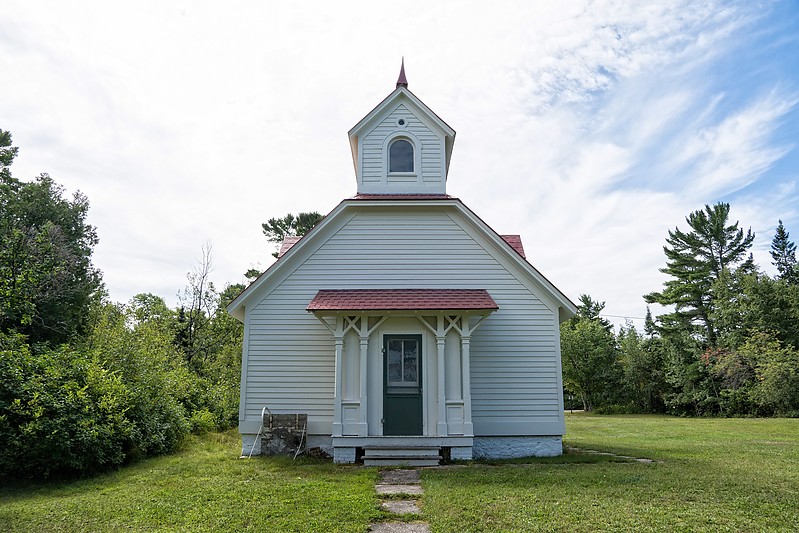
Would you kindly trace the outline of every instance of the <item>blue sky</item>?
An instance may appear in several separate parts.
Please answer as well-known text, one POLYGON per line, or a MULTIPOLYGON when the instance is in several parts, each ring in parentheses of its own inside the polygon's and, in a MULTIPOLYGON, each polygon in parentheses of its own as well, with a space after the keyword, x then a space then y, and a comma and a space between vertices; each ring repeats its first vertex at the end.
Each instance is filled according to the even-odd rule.
POLYGON ((754 256, 764 271, 773 272, 767 250, 780 217, 795 240, 799 235, 799 134, 799 6, 794 2, 490 2, 403 2, 400 9, 372 2, 310 2, 275 6, 261 2, 41 2, 6 2, 0 24, 0 128, 10 130, 21 152, 12 170, 22 180, 46 171, 70 191, 82 190, 91 201, 90 219, 101 235, 95 256, 113 300, 125 301, 138 292, 153 292, 173 303, 207 241, 213 246, 215 283, 240 282, 249 267, 267 268, 273 249, 261 234, 260 224, 272 216, 311 210, 326 212, 356 191, 346 132, 392 90, 403 55, 411 90, 457 131, 447 188, 500 233, 521 233, 530 261, 574 301, 584 292, 606 303, 608 315, 642 317, 646 311, 641 295, 661 288, 666 231, 684 224, 689 212, 719 201, 731 202, 733 217, 757 233, 754 256))

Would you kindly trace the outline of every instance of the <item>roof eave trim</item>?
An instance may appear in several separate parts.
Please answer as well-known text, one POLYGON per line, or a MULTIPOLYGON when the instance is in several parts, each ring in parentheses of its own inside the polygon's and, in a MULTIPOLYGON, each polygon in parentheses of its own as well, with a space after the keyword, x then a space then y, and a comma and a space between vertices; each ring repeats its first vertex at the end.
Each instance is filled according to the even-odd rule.
POLYGON ((389 105, 394 100, 402 96, 406 97, 416 107, 441 129, 444 134, 454 140, 456 134, 455 130, 442 119, 414 94, 406 88, 400 86, 393 91, 376 106, 355 125, 349 130, 348 136, 352 145, 354 137, 389 105))
POLYGON ((439 314, 489 314, 499 310, 499 306, 495 308, 454 308, 408 309, 381 309, 377 308, 373 309, 306 309, 307 312, 319 316, 345 315, 352 314, 375 314, 398 315, 439 314))

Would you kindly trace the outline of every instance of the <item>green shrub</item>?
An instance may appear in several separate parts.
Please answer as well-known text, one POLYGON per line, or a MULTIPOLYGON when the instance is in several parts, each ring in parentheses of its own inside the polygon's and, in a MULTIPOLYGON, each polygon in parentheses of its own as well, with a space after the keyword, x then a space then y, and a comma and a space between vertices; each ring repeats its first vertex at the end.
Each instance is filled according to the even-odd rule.
POLYGON ((191 429, 194 434, 202 434, 214 431, 217 429, 217 421, 214 414, 205 409, 201 409, 192 413, 190 420, 191 429))
POLYGON ((69 348, 31 350, 21 336, 0 334, 0 476, 46 477, 52 474, 84 474, 96 472, 121 464, 125 458, 124 449, 129 444, 133 426, 127 417, 128 391, 118 376, 95 362, 87 353, 69 348))
POLYGON ((764 333, 756 333, 741 347, 741 351, 746 353, 755 361, 756 383, 752 392, 752 397, 764 414, 774 414, 780 416, 788 416, 799 411, 799 351, 785 345, 771 335, 764 333))
POLYGON ((599 406, 594 408, 593 413, 597 414, 606 415, 636 414, 641 414, 646 411, 640 405, 632 404, 611 404, 599 406))
POLYGON ((127 414, 132 424, 130 446, 124 451, 132 459, 173 451, 188 433, 189 425, 186 410, 180 400, 191 385, 186 382, 192 378, 172 342, 168 332, 151 323, 143 323, 134 328, 128 328, 124 311, 115 306, 107 306, 94 329, 90 342, 94 357, 106 367, 115 370, 129 389, 129 408, 127 414))

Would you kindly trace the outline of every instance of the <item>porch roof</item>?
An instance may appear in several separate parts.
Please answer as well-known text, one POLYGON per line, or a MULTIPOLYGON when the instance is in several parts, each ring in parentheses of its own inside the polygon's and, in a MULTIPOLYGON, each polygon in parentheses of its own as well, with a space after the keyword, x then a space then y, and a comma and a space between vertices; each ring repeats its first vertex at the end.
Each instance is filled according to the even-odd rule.
POLYGON ((320 290, 307 307, 307 311, 336 311, 399 310, 495 310, 500 308, 485 289, 344 289, 342 290, 320 290))

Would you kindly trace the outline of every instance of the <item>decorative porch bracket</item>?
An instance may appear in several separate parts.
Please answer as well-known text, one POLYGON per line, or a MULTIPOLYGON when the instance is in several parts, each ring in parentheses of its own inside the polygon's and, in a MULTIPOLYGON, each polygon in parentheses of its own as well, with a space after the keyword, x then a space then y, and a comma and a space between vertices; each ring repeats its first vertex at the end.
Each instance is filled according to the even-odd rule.
POLYGON ((442 313, 436 315, 436 325, 435 329, 423 316, 417 316, 418 320, 435 335, 437 346, 437 372, 438 376, 437 391, 438 410, 437 408, 438 421, 436 430, 438 436, 446 436, 450 433, 447 421, 447 407, 445 373, 445 358, 446 336, 453 328, 461 336, 461 386, 462 398, 452 400, 463 405, 463 435, 473 435, 473 427, 471 411, 470 374, 470 336, 485 319, 489 314, 478 315, 459 313, 442 313), (479 319, 473 326, 469 324, 472 316, 479 316, 479 319))
POLYGON ((334 415, 332 433, 334 437, 343 436, 342 406, 343 368, 343 359, 344 337, 351 330, 358 333, 360 342, 359 387, 358 410, 358 436, 368 436, 367 399, 367 372, 368 342, 371 335, 389 316, 381 316, 373 326, 369 327, 369 314, 359 314, 335 315, 335 324, 331 325, 322 315, 315 314, 318 320, 333 334, 335 343, 334 408, 334 415))

